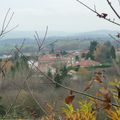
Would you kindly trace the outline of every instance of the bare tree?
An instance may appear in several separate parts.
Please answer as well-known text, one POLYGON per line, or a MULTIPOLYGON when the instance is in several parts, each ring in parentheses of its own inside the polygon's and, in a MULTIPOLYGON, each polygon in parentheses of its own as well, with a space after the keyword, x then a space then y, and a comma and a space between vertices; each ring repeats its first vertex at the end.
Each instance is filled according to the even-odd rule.
POLYGON ((10 24, 13 18, 14 14, 14 12, 11 13, 11 9, 9 8, 6 13, 2 24, 0 35, 0 37, 4 37, 4 35, 10 32, 18 27, 20 25, 15 25, 14 27, 10 28, 9 27, 10 24))

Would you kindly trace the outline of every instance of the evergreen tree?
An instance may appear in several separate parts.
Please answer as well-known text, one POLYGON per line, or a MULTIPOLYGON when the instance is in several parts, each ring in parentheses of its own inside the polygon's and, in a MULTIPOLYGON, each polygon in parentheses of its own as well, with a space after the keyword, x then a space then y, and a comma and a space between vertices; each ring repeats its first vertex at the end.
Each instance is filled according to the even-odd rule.
POLYGON ((61 50, 60 53, 62 55, 66 55, 68 53, 64 50, 61 50))
POLYGON ((98 42, 97 41, 93 41, 90 43, 90 47, 89 50, 92 55, 93 53, 96 49, 96 47, 98 44, 98 42))
POLYGON ((86 54, 86 55, 85 59, 89 59, 94 60, 94 56, 93 53, 89 52, 86 54))
POLYGON ((98 44, 98 42, 97 41, 93 41, 91 42, 90 43, 89 52, 87 53, 86 58, 86 59, 90 59, 89 58, 93 60, 94 60, 94 51, 95 51, 98 44))
POLYGON ((65 65, 58 71, 60 72, 56 72, 56 76, 54 77, 54 81, 57 82, 55 85, 56 88, 60 87, 59 83, 60 84, 62 84, 64 79, 67 77, 68 70, 67 69, 66 65, 65 65), (59 84, 57 84, 58 82, 59 84))
POLYGON ((103 44, 101 44, 97 45, 96 50, 94 53, 95 60, 100 62, 103 63, 111 63, 113 58, 114 60, 116 57, 116 55, 114 45, 113 47, 109 41, 108 41, 103 44))
POLYGON ((79 61, 80 59, 78 55, 75 56, 75 61, 79 61))
POLYGON ((47 73, 47 74, 51 79, 52 77, 52 73, 50 68, 47 73))
POLYGON ((112 46, 111 49, 111 57, 114 59, 116 59, 116 54, 114 46, 112 46))
POLYGON ((67 75, 67 73, 68 71, 66 66, 64 66, 61 70, 61 79, 64 79, 67 75))
POLYGON ((55 87, 58 88, 61 86, 58 84, 62 84, 61 77, 59 73, 57 73, 54 79, 55 83, 56 81, 55 87))

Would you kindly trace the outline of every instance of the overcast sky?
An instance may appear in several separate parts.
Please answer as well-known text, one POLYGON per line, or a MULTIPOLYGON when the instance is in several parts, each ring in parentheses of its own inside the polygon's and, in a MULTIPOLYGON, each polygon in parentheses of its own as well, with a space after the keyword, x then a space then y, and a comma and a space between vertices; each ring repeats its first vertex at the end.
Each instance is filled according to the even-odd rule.
MULTIPOLYGON (((16 29, 22 31, 30 30, 28 31, 40 30, 44 30, 47 24, 49 26, 49 30, 51 31, 55 31, 74 32, 82 32, 95 30, 102 29, 111 29, 115 30, 116 28, 118 31, 119 27, 101 19, 97 18, 95 14, 92 13, 84 7, 74 0, 0 0, 0 6, 1 4, 0 11, 0 16, 1 14, 0 21, 2 21, 3 20, 5 13, 8 8, 11 8, 15 13, 12 26, 13 25, 17 24, 21 25, 16 29)), ((92 7, 94 7, 94 4, 96 4, 97 8, 100 12, 106 12, 112 15, 112 12, 107 4, 106 0, 81 0, 83 1, 92 7)), ((117 7, 120 14, 120 9, 115 2, 115 0, 110 0, 113 1, 114 1, 114 5, 117 7)))

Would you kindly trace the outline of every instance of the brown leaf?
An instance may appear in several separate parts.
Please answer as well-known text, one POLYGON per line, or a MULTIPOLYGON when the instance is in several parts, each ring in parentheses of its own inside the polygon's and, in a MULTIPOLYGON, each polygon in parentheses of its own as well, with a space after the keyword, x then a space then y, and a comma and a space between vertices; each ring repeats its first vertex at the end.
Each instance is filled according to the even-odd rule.
POLYGON ((92 79, 95 81, 99 81, 97 82, 102 83, 102 80, 100 76, 99 75, 95 75, 92 79))
POLYGON ((100 72, 97 72, 98 75, 102 75, 102 72, 98 71, 100 72))
POLYGON ((109 100, 110 99, 110 95, 109 90, 105 87, 100 91, 103 96, 106 100, 109 100))
POLYGON ((53 107, 49 104, 47 102, 46 107, 48 111, 49 112, 53 112, 53 107))
POLYGON ((104 102, 106 103, 103 104, 104 108, 104 109, 109 110, 111 109, 111 104, 109 103, 104 102))
POLYGON ((104 99, 104 104, 103 102, 104 109, 110 109, 111 107, 111 103, 110 105, 111 101, 111 98, 109 90, 105 87, 100 91, 104 99))
POLYGON ((67 96, 65 99, 65 103, 67 104, 71 104, 73 101, 75 97, 74 95, 69 95, 71 96, 67 96))
POLYGON ((93 110, 99 110, 101 107, 100 101, 96 100, 94 100, 94 105, 96 105, 92 107, 94 107, 93 110))

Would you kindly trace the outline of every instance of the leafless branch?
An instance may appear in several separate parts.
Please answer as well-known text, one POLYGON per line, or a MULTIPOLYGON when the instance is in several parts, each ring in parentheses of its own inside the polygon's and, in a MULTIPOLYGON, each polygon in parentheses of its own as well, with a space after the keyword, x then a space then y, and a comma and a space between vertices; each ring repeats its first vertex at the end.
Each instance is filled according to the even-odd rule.
POLYGON ((43 45, 46 39, 46 38, 48 31, 48 27, 47 25, 46 29, 43 40, 41 41, 37 31, 35 33, 34 37, 37 43, 38 47, 38 51, 41 51, 43 45))
POLYGON ((94 3, 94 10, 97 11, 96 9, 96 5, 94 3))
POLYGON ((13 12, 10 17, 5 27, 4 28, 4 32, 6 30, 10 23, 13 17, 14 13, 15 12, 13 12))
POLYGON ((50 45, 55 43, 56 42, 58 41, 56 40, 46 45, 42 46, 40 50, 44 49, 44 48, 49 46, 50 45))
POLYGON ((5 17, 4 17, 3 23, 2 23, 2 28, 1 28, 0 37, 1 37, 9 32, 10 32, 19 26, 17 25, 13 27, 11 29, 8 29, 9 26, 12 20, 13 16, 14 16, 14 12, 12 12, 12 14, 10 14, 11 9, 9 8, 6 13, 5 17), (11 16, 9 17, 9 15, 11 16), (8 17, 9 17, 9 18, 8 17), (8 30, 7 29, 8 29, 8 30))
POLYGON ((27 88, 31 96, 36 103, 39 107, 45 114, 46 115, 48 116, 48 113, 46 111, 40 104, 33 94, 27 81, 26 82, 27 88))
POLYGON ((23 47, 26 40, 27 39, 24 39, 19 49, 21 50, 23 47))
POLYGON ((18 27, 20 26, 18 25, 17 25, 12 28, 8 30, 3 32, 2 35, 4 35, 12 31, 18 27))
POLYGON ((110 1, 108 0, 107 1, 108 5, 109 5, 117 17, 120 19, 120 16, 112 5, 110 1))
POLYGON ((113 35, 109 34, 110 37, 114 40, 120 44, 120 40, 115 38, 113 35))
POLYGON ((41 42, 41 41, 37 31, 35 31, 35 34, 38 41, 39 39, 40 44, 41 42))
POLYGON ((1 35, 4 31, 4 29, 7 17, 10 11, 10 7, 7 12, 3 21, 2 30, 1 31, 1 35))
POLYGON ((119 5, 120 7, 120 0, 118 0, 119 5))
POLYGON ((109 18, 104 17, 100 17, 101 15, 101 13, 99 13, 84 3, 79 0, 76 0, 76 1, 88 9, 94 13, 99 17, 105 20, 107 20, 107 21, 117 25, 120 26, 120 24, 114 21, 109 18))
MULTIPOLYGON (((38 46, 38 50, 40 48, 40 44, 38 40, 37 35, 34 35, 34 37, 38 46)), ((35 33, 39 34, 36 32, 35 32, 35 33)))

